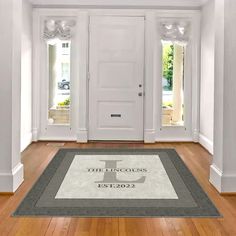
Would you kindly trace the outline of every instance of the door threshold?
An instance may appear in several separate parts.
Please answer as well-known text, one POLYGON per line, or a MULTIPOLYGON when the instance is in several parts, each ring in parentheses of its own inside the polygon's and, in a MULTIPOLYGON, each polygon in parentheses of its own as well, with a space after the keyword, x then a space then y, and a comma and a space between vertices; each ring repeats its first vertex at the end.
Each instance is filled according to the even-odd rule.
POLYGON ((144 143, 143 139, 142 141, 132 141, 116 140, 90 140, 87 142, 92 143, 104 143, 119 144, 144 144, 144 143))

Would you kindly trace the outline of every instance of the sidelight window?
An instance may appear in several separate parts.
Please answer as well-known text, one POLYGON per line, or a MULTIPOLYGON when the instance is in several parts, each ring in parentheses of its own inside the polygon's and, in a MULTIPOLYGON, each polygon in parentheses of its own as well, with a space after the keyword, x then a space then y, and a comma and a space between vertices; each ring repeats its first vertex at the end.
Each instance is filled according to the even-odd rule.
POLYGON ((71 101, 70 92, 71 85, 70 82, 70 45, 70 41, 57 40, 54 42, 47 42, 48 52, 48 62, 49 84, 48 109, 48 124, 70 124, 70 99, 71 101), (65 47, 66 44, 69 47, 65 47))
POLYGON ((185 51, 185 47, 183 44, 176 42, 162 41, 162 126, 184 126, 184 67, 185 51))
POLYGON ((70 19, 60 19, 56 18, 54 19, 48 19, 44 21, 44 30, 43 35, 46 42, 47 50, 47 59, 48 87, 47 95, 48 93, 47 121, 48 125, 70 125, 70 115, 71 93, 71 70, 70 72, 71 64, 71 39, 73 35, 73 26, 75 25, 75 21, 70 19))
POLYGON ((171 21, 162 22, 160 26, 161 37, 162 47, 162 126, 184 126, 186 118, 185 115, 185 97, 184 99, 185 91, 185 70, 186 50, 186 46, 189 40, 189 23, 185 21, 176 22, 169 20, 171 21))

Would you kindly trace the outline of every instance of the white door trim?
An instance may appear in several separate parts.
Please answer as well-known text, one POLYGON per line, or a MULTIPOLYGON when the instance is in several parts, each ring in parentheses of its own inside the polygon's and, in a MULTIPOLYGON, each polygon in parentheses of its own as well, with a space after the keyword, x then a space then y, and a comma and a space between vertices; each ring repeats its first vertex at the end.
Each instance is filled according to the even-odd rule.
POLYGON ((154 56, 156 36, 156 24, 155 20, 156 20, 155 12, 147 12, 145 15, 145 68, 144 89, 145 93, 144 100, 144 142, 147 143, 154 143, 155 141, 156 132, 155 127, 156 126, 155 121, 155 109, 154 92, 155 94, 154 86, 155 82, 154 75, 154 56))

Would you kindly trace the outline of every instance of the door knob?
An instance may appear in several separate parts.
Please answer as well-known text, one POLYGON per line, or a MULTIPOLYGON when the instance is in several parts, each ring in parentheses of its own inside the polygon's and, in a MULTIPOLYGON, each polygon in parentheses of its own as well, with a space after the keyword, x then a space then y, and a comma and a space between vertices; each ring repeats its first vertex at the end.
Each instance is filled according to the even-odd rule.
POLYGON ((142 92, 140 92, 139 91, 138 96, 142 96, 142 92))

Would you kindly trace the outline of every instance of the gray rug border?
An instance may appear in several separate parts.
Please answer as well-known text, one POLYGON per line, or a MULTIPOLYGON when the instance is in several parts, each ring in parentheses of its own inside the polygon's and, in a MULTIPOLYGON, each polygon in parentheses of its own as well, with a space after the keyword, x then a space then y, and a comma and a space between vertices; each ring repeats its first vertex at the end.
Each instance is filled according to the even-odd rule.
POLYGON ((202 189, 196 180, 177 153, 174 149, 70 149, 64 148, 60 149, 39 178, 13 214, 13 216, 44 216, 48 217, 53 216, 76 217, 149 217, 222 217, 207 195, 202 189), (198 207, 179 208, 174 207, 166 208, 167 207, 149 208, 140 208, 136 207, 128 208, 121 208, 117 207, 107 208, 96 207, 90 208, 70 208, 66 207, 57 208, 49 207, 37 208, 35 206, 39 198, 35 198, 35 196, 41 196, 46 186, 50 180, 63 159, 67 152, 75 152, 83 154, 118 154, 157 154, 161 152, 166 152, 187 187, 191 193, 195 201, 198 205, 198 207))

